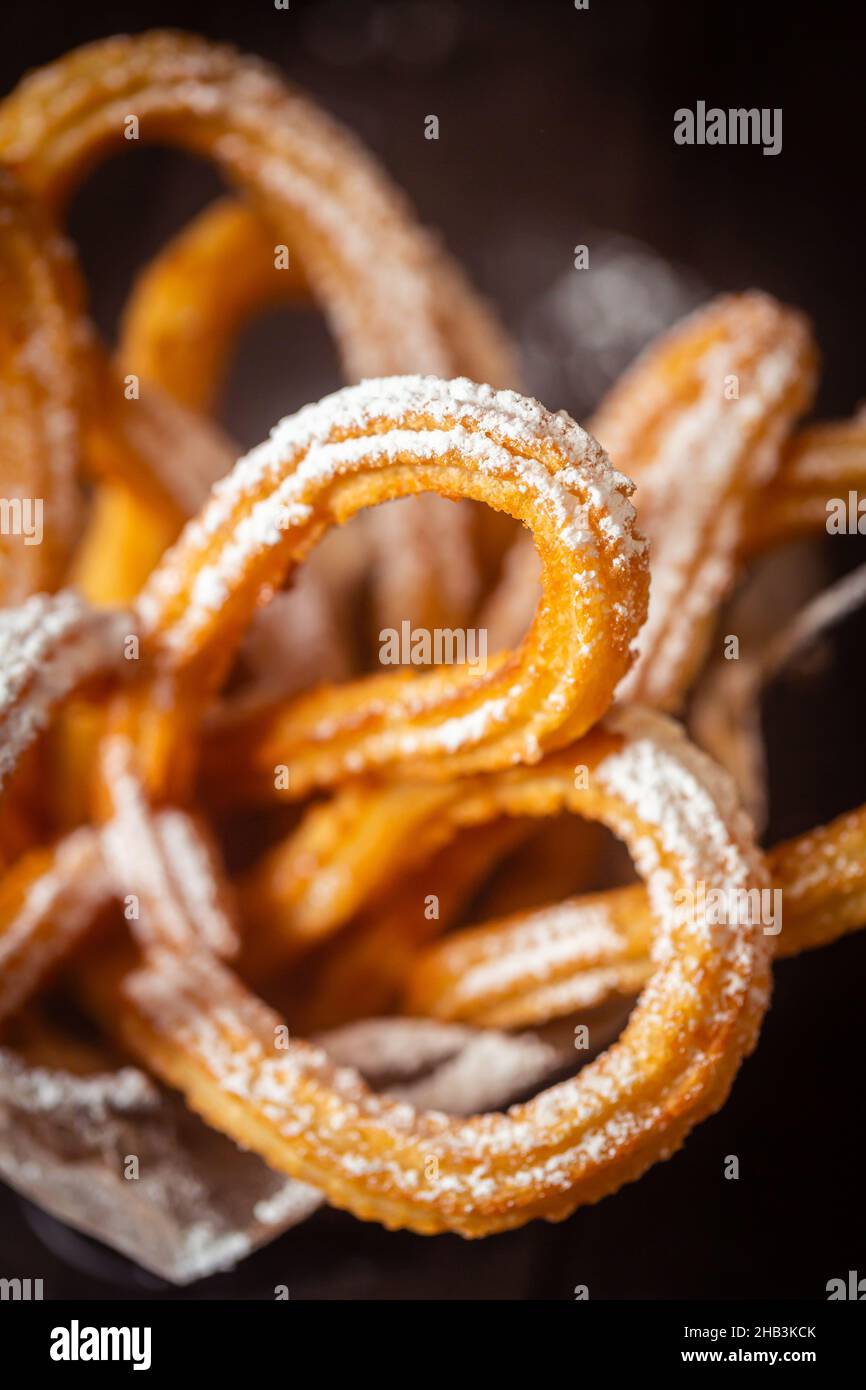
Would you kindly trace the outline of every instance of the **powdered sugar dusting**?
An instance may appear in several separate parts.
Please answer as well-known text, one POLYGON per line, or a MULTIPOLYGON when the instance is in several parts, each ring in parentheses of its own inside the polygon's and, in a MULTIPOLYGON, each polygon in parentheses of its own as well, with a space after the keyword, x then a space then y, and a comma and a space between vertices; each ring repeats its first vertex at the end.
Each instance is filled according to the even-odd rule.
POLYGON ((13 769, 27 746, 43 731, 54 708, 88 677, 105 670, 121 670, 124 638, 134 630, 130 615, 97 611, 71 590, 53 596, 35 595, 16 608, 0 611, 0 786, 13 769))
POLYGON ((132 928, 143 941, 164 940, 179 948, 202 941, 219 955, 235 953, 239 941, 218 885, 216 861, 191 818, 177 808, 153 814, 147 806, 128 742, 121 736, 104 737, 100 754, 113 801, 113 814, 101 831, 102 848, 117 896, 124 902, 131 895, 140 896, 142 911, 131 918, 132 928))

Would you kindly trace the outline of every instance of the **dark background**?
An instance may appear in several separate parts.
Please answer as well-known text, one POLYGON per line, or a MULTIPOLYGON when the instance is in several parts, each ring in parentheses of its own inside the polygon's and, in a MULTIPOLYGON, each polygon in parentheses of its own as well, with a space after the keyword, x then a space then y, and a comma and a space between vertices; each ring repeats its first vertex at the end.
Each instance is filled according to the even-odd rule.
MULTIPOLYGON (((266 56, 362 136, 491 298, 521 342, 540 296, 570 267, 575 243, 592 243, 598 229, 630 234, 716 290, 758 286, 802 308, 812 317, 824 360, 817 416, 848 415, 866 393, 866 296, 863 263, 864 40, 856 21, 828 7, 633 4, 594 0, 588 13, 557 3, 293 3, 285 13, 266 0, 200 4, 143 2, 131 7, 32 3, 6 8, 0 21, 0 90, 8 91, 26 70, 92 38, 164 25, 193 29, 266 56), (673 143, 673 111, 702 99, 709 105, 783 107, 783 153, 770 159, 754 148, 680 148, 673 143), (423 140, 424 116, 440 116, 440 141, 423 140)), ((691 1135, 685 1150, 612 1198, 554 1228, 543 1223, 480 1243, 388 1233, 333 1212, 323 1213, 228 1274, 178 1294, 22 1207, 13 1195, 0 1190, 0 1247, 6 1274, 44 1273, 47 1296, 272 1297, 274 1283, 288 1283, 293 1298, 571 1298, 575 1284, 587 1284, 592 1298, 821 1298, 828 1279, 866 1270, 862 1184, 863 991, 865 935, 777 966, 775 998, 756 1055, 745 1063, 725 1110, 691 1135), (723 1181, 723 1155, 740 1155, 741 1180, 723 1181)), ((864 619, 849 618, 833 639, 833 661, 808 680, 777 683, 764 707, 771 771, 770 842, 805 829, 866 798, 862 727, 864 619)), ((90 278, 95 316, 109 334, 135 269, 219 189, 213 172, 174 152, 139 150, 100 169, 77 197, 70 223, 90 278)), ((261 438, 275 418, 340 384, 337 360, 322 322, 313 314, 268 316, 242 342, 226 399, 225 418, 243 444, 261 438)), ((824 542, 830 571, 841 572, 866 558, 862 537, 824 542)), ((586 411, 565 385, 548 406, 586 411)))

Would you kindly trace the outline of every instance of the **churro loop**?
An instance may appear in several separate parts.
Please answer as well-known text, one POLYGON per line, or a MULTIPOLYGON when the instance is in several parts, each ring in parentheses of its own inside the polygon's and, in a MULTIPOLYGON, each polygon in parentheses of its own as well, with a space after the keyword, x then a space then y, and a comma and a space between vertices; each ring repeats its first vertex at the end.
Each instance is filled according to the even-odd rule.
MULTIPOLYGON (((748 890, 765 884, 765 868, 726 778, 663 717, 635 710, 619 714, 580 744, 581 762, 589 768, 589 790, 574 789, 572 757, 556 753, 535 769, 519 768, 498 775, 498 797, 508 814, 545 815, 560 807, 601 819, 626 840, 646 877, 661 925, 655 950, 657 968, 619 1041, 577 1076, 504 1114, 453 1121, 438 1113, 424 1114, 372 1094, 352 1071, 334 1067, 322 1052, 295 1040, 285 1052, 274 1046, 280 1020, 207 952, 150 948, 139 962, 104 958, 89 969, 82 984, 88 1004, 110 1032, 169 1084, 177 1087, 204 1118, 282 1170, 320 1187, 331 1202, 366 1218, 427 1233, 451 1229, 469 1237, 511 1228, 537 1215, 559 1220, 582 1203, 596 1201, 675 1150, 695 1124, 722 1104, 743 1056, 755 1042, 769 994, 769 947, 759 928, 718 929, 690 919, 675 907, 676 890, 701 878, 727 890, 748 890)), ((485 779, 478 779, 476 798, 462 803, 465 820, 484 819, 491 793, 485 779)))
POLYGON ((778 470, 782 446, 794 423, 809 403, 814 389, 815 349, 804 319, 766 296, 752 293, 720 299, 697 312, 655 343, 615 387, 594 418, 593 428, 613 457, 636 481, 639 516, 653 544, 653 587, 648 618, 640 639, 640 658, 621 693, 663 707, 678 705, 701 659, 718 604, 732 584, 750 513, 758 494, 778 470))
MULTIPOLYGON (((233 342, 246 321, 271 303, 296 302, 309 296, 309 286, 297 258, 275 269, 273 233, 249 206, 224 199, 201 213, 164 250, 137 280, 124 315, 119 359, 148 383, 156 383, 188 408, 212 411, 233 342)), ((441 498, 428 497, 371 514, 365 529, 367 560, 373 577, 377 629, 394 625, 404 618, 420 626, 452 625, 465 619, 478 596, 479 578, 475 552, 479 549, 468 512, 447 506, 441 498)), ((450 365, 447 375, 463 375, 498 386, 515 386, 519 375, 502 331, 450 259, 439 253, 435 268, 437 312, 441 312, 450 365)), ((326 552, 316 557, 306 577, 336 610, 347 605, 350 595, 333 582, 345 566, 334 563, 335 537, 326 552)), ((100 531, 99 545, 110 544, 110 520, 100 531)), ((414 366, 408 351, 400 370, 414 366)), ((500 550, 504 536, 499 532, 492 539, 500 550)))
MULTIPOLYGON (((717 606, 730 591, 753 532, 757 536, 793 425, 810 401, 814 385, 816 351, 805 319, 765 295, 755 292, 713 300, 652 344, 610 392, 589 425, 619 468, 635 481, 638 518, 651 543, 653 580, 649 614, 639 642, 639 658, 619 694, 663 708, 679 708, 704 656, 717 606)), ((519 539, 488 609, 488 625, 502 641, 524 628, 534 592, 532 557, 519 539)), ((831 469, 842 469, 841 449, 849 466, 864 466, 851 430, 843 426, 844 443, 831 453, 831 469)), ((783 469, 790 486, 800 475, 796 449, 783 469)), ((804 462, 813 446, 807 434, 802 445, 804 462)), ((821 437, 819 454, 826 463, 827 438, 821 437)))
POLYGON ((190 525, 148 582, 138 602, 144 645, 155 674, 134 692, 123 716, 143 757, 143 775, 158 796, 188 769, 191 736, 227 668, 236 641, 263 593, 276 588, 330 526, 377 502, 430 490, 485 502, 530 526, 542 556, 545 590, 535 622, 518 652, 497 657, 483 676, 455 667, 416 677, 399 672, 316 693, 279 710, 274 725, 255 724, 259 735, 251 760, 272 783, 277 764, 289 767, 288 794, 296 796, 345 776, 400 765, 405 775, 445 776, 530 759, 585 732, 607 707, 614 687, 631 660, 631 644, 645 612, 647 579, 645 545, 635 531, 629 481, 614 472, 595 442, 563 414, 552 416, 534 401, 470 383, 415 377, 374 381, 344 390, 286 420, 218 486, 202 516, 190 525))
POLYGON ((131 37, 121 36, 86 45, 24 79, 0 108, 0 153, 32 189, 54 206, 63 201, 82 174, 113 148, 127 148, 128 117, 136 117, 140 141, 167 141, 210 158, 240 188, 280 241, 287 231, 317 298, 331 320, 351 378, 413 369, 447 374, 453 368, 446 327, 454 313, 453 294, 438 297, 440 254, 434 242, 411 221, 406 204, 361 144, 260 61, 180 32, 156 32, 131 37))
MULTIPOLYGON (((192 464, 184 449, 162 451, 183 465, 169 470, 162 491, 145 492, 159 454, 150 447, 164 413, 157 385, 196 405, 212 396, 233 332, 266 301, 294 295, 307 282, 327 315, 349 379, 408 371, 469 375, 499 385, 515 385, 517 375, 505 337, 458 269, 430 235, 416 224, 406 202, 362 145, 262 62, 185 34, 156 32, 87 45, 25 79, 0 107, 0 155, 36 195, 57 209, 91 165, 111 151, 141 142, 166 141, 211 158, 251 205, 224 205, 200 218, 146 278, 130 309, 123 350, 124 370, 140 376, 146 387, 134 410, 127 410, 118 383, 102 370, 91 450, 97 471, 120 480, 143 500, 143 513, 179 501, 172 482, 182 481, 192 464), (131 445, 151 465, 143 469, 126 459, 131 445)), ((471 515, 447 509, 435 497, 392 514, 382 511, 373 522, 374 578, 383 626, 408 618, 426 625, 462 621, 478 596, 471 515)), ((109 501, 90 548, 117 556, 112 521, 129 509, 124 497, 109 501)), ((147 519, 154 541, 132 573, 142 579, 149 571, 172 519, 147 519)), ((202 499, 181 488, 181 517, 195 513, 202 499)), ((221 475, 218 449, 207 485, 221 475)), ((183 413, 173 423, 184 433, 183 413)))
MULTIPOLYGON (((162 382, 183 405, 198 412, 212 411, 234 342, 247 320, 271 305, 306 301, 312 291, 298 256, 276 268, 273 234, 266 222, 247 203, 225 198, 205 209, 178 234, 138 277, 123 312, 121 359, 135 365, 145 379, 162 382)), ((436 265, 437 313, 444 327, 451 372, 503 387, 513 384, 519 373, 507 340, 487 307, 469 287, 456 263, 439 251, 436 265)))
MULTIPOLYGON (((718 299, 674 329, 640 359, 602 407, 592 428, 610 440, 615 464, 637 480, 638 519, 651 538, 653 579, 649 621, 639 637, 643 675, 639 680, 634 668, 622 690, 661 707, 679 707, 704 655, 712 621, 722 598, 731 590, 748 530, 763 510, 776 468, 792 479, 804 473, 790 452, 779 465, 787 434, 810 395, 813 371, 813 347, 803 320, 765 295, 749 294, 718 299)), ((247 722, 225 742, 223 729, 211 744, 205 766, 211 793, 230 785, 235 796, 253 799, 274 795, 264 771, 278 761, 280 718, 276 715, 255 729, 247 722), (258 763, 260 746, 268 750, 258 763)), ((537 594, 537 561, 525 537, 515 544, 503 581, 481 620, 494 646, 515 641, 526 628, 537 594)), ((264 866, 255 918, 266 916, 260 906, 270 898, 273 921, 293 935, 295 908, 277 887, 286 877, 276 850, 264 866)), ((856 430, 846 433, 849 465, 856 468, 856 430)))

